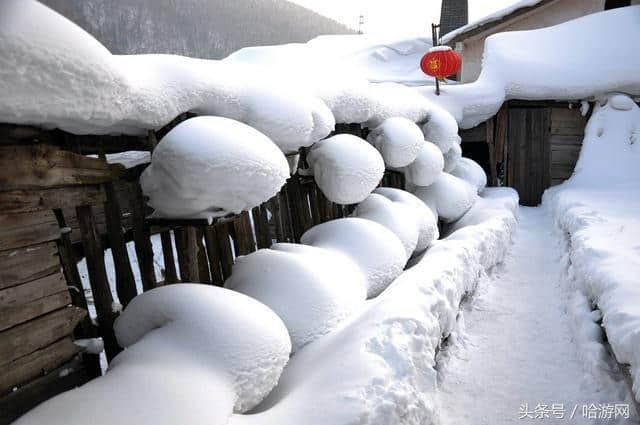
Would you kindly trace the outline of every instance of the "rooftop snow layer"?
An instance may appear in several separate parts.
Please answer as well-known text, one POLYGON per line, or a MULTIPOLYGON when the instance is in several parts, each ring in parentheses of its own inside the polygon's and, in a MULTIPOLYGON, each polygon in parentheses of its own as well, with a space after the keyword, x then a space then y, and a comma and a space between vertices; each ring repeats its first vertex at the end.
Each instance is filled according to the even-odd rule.
POLYGON ((424 87, 417 90, 452 113, 462 128, 470 128, 494 115, 506 99, 543 100, 580 100, 615 91, 640 96, 640 44, 632 41, 640 39, 640 6, 632 6, 605 11, 589 15, 551 27, 527 31, 518 31, 495 34, 486 39, 482 70, 478 80, 469 84, 441 86, 441 96, 436 96, 431 87, 424 87))

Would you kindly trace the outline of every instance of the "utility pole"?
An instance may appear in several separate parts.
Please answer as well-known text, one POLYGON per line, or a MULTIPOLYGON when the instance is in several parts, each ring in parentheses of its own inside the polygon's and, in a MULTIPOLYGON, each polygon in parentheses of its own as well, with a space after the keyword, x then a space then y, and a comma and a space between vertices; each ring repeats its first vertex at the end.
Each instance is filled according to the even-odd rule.
POLYGON ((364 21, 364 15, 362 14, 359 15, 358 30, 358 34, 363 34, 363 32, 362 28, 365 22, 364 21))
MULTIPOLYGON (((438 34, 438 30, 440 26, 439 24, 433 24, 432 22, 432 46, 435 47, 439 45, 438 34)), ((440 96, 439 82, 439 78, 435 76, 436 95, 440 96)))

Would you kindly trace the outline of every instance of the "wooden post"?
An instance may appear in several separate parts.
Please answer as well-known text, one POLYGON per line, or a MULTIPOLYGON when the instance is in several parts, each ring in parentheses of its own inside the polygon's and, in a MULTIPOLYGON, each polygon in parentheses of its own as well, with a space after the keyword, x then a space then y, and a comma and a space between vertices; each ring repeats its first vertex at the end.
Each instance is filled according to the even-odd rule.
POLYGON ((218 242, 218 246, 220 257, 220 261, 222 268, 223 276, 225 280, 230 276, 231 276, 233 263, 233 256, 231 251, 231 247, 229 237, 229 231, 230 223, 222 223, 216 226, 216 234, 218 242))
POLYGON ((318 195, 316 190, 316 186, 313 184, 307 184, 306 187, 308 193, 311 212, 311 216, 313 224, 314 225, 320 224, 322 222, 320 212, 319 206, 318 195))
POLYGON ((189 226, 184 226, 186 227, 176 228, 174 231, 176 238, 176 244, 178 252, 178 261, 180 268, 181 282, 192 282, 197 283, 199 280, 199 273, 197 253, 196 228, 189 226))
POLYGON ((497 168, 495 152, 494 133, 494 125, 493 118, 491 118, 486 121, 486 138, 488 146, 489 154, 490 173, 489 180, 489 186, 497 186, 497 168))
POLYGON ((177 271, 175 265, 175 258, 173 252, 173 247, 170 229, 160 233, 162 246, 165 272, 164 284, 170 284, 178 282, 177 271))
POLYGON ((117 314, 115 313, 113 308, 114 302, 106 273, 103 251, 93 215, 91 206, 78 206, 76 210, 88 272, 96 310, 100 333, 103 339, 107 359, 110 360, 121 350, 117 343, 113 329, 113 325, 117 314))
POLYGON ((204 229, 204 235, 208 258, 211 278, 213 285, 219 286, 223 286, 224 278, 220 266, 220 251, 219 249, 215 226, 206 226, 204 229))
POLYGON ((123 229, 121 217, 121 209, 115 193, 113 182, 108 182, 104 184, 107 200, 104 205, 107 232, 113 257, 116 277, 116 287, 119 300, 124 308, 137 294, 137 290, 127 249, 123 233, 123 229))
POLYGON ((145 223, 145 215, 144 211, 145 205, 140 185, 132 185, 132 208, 133 230, 133 235, 143 289, 145 291, 152 289, 157 286, 155 275, 153 259, 153 251, 150 239, 149 229, 145 223))
MULTIPOLYGON (((440 25, 432 24, 432 46, 435 47, 439 45, 437 33, 437 27, 438 29, 440 25)), ((435 79, 436 95, 440 96, 439 80, 436 76, 435 79)))

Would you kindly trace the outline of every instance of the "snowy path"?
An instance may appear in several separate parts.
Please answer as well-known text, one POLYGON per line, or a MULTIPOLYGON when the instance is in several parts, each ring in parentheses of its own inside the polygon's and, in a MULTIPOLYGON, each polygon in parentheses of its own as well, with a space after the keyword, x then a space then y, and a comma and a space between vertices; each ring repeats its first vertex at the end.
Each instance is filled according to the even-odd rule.
MULTIPOLYGON (((566 297, 560 286, 563 273, 549 219, 541 208, 520 207, 519 226, 514 243, 502 269, 480 284, 477 295, 467 305, 463 315, 466 329, 461 329, 457 340, 446 349, 440 359, 440 373, 439 410, 443 425, 490 425, 535 423, 552 424, 594 424, 600 421, 583 417, 583 404, 604 402, 585 378, 581 362, 577 357, 571 339, 568 319, 565 312, 566 297), (533 412, 538 404, 547 404, 550 417, 542 419, 520 419, 523 403, 528 403, 528 410, 533 412), (550 406, 555 403, 563 403, 564 418, 555 417, 550 406), (572 412, 576 404, 575 416, 571 419, 572 412)), ((614 420, 602 421, 610 425, 614 420)))

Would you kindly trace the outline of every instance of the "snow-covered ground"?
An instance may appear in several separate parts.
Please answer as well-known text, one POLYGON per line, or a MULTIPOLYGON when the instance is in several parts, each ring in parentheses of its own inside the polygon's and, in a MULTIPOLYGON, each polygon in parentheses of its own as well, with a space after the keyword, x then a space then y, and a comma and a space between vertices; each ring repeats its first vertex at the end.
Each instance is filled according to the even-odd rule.
MULTIPOLYGON (((453 340, 439 356, 439 368, 440 386, 438 394, 438 405, 443 425, 471 424, 486 425, 549 423, 593 424, 598 422, 589 417, 590 412, 600 414, 602 406, 627 404, 631 407, 630 417, 639 418, 633 411, 633 405, 624 387, 617 386, 622 392, 612 390, 617 384, 609 382, 613 377, 602 374, 595 378, 585 374, 585 367, 573 334, 571 314, 567 312, 568 296, 565 286, 566 273, 562 259, 564 252, 556 242, 551 219, 545 209, 521 207, 516 237, 503 266, 486 279, 482 280, 475 296, 466 304, 453 340)), ((617 420, 604 418, 602 423, 613 424, 635 423, 619 414, 617 420)))

